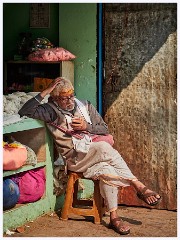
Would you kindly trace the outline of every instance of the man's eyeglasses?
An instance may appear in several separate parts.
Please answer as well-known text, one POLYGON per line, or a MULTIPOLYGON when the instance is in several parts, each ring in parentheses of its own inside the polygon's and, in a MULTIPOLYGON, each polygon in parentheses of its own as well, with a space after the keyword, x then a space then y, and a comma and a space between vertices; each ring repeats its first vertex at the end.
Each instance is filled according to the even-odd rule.
POLYGON ((75 96, 76 95, 70 95, 72 96, 64 97, 56 97, 53 99, 58 100, 64 103, 68 102, 70 100, 74 100, 75 96))

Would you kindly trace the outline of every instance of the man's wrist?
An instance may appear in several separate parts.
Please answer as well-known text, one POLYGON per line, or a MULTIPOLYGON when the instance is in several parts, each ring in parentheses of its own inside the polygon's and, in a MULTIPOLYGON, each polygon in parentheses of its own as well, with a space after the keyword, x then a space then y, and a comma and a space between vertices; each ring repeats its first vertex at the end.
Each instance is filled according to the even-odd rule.
POLYGON ((43 98, 40 93, 34 97, 39 103, 43 100, 43 98))
POLYGON ((49 93, 45 90, 41 92, 40 95, 42 98, 45 98, 49 93))

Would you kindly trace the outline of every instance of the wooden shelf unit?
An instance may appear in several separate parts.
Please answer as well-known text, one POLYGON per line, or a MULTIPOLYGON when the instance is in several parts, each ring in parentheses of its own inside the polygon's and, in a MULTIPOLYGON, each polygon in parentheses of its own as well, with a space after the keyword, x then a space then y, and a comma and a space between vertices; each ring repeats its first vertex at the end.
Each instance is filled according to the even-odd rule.
POLYGON ((15 228, 22 225, 27 222, 35 219, 39 216, 47 212, 55 210, 54 209, 56 201, 56 197, 53 193, 53 140, 50 135, 47 131, 45 124, 41 121, 28 118, 23 120, 9 125, 5 125, 3 128, 3 134, 8 135, 12 135, 19 141, 23 144, 25 144, 30 147, 36 152, 37 156, 38 162, 36 166, 28 165, 22 167, 14 171, 3 171, 3 177, 7 177, 19 172, 22 172, 40 167, 45 167, 46 177, 46 190, 44 196, 39 200, 35 202, 26 204, 18 204, 13 208, 9 210, 4 211, 3 216, 3 229, 4 233, 7 229, 15 228))
POLYGON ((54 79, 60 76, 62 76, 68 78, 72 83, 74 86, 74 62, 72 61, 49 62, 41 62, 25 61, 21 60, 19 61, 8 61, 4 63, 4 74, 3 78, 4 94, 5 94, 9 93, 7 89, 12 86, 13 83, 26 86, 26 90, 20 90, 16 89, 15 91, 19 91, 32 92, 33 90, 34 82, 34 78, 43 78, 54 79))

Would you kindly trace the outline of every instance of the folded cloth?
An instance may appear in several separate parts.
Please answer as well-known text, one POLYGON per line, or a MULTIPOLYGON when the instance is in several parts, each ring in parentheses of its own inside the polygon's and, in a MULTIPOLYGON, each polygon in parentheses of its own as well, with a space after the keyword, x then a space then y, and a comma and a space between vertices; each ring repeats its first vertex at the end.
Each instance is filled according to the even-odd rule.
POLYGON ((84 137, 81 139, 77 139, 76 137, 72 136, 72 143, 73 141, 74 148, 76 151, 77 152, 86 153, 90 150, 89 149, 92 142, 91 138, 88 134, 84 134, 84 137))

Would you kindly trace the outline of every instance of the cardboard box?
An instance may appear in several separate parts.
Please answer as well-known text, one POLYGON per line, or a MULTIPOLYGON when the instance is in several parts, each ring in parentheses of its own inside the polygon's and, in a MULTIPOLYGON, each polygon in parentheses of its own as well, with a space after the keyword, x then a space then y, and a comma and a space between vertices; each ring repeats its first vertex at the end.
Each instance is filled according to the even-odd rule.
POLYGON ((36 92, 40 92, 47 88, 49 84, 54 80, 52 79, 44 78, 40 78, 36 77, 34 79, 34 86, 33 91, 36 92))

